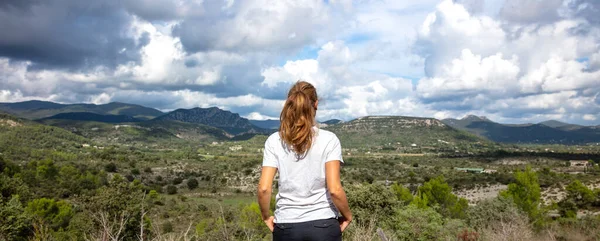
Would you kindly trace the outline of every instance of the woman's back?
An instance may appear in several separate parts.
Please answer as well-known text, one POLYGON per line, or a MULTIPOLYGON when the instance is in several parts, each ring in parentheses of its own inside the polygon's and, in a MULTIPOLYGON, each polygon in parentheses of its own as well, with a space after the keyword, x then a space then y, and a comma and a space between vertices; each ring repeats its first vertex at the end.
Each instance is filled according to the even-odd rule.
POLYGON ((269 166, 278 168, 279 176, 279 190, 276 199, 275 223, 292 223, 331 218, 336 218, 338 212, 332 202, 330 197, 327 192, 325 169, 325 163, 331 161, 342 161, 341 148, 340 143, 336 135, 328 131, 313 127, 314 133, 314 139, 311 147, 304 155, 300 157, 288 146, 282 142, 279 133, 275 133, 268 138, 265 144, 263 166, 269 166))
POLYGON ((316 89, 308 82, 298 81, 289 91, 280 116, 280 131, 270 136, 265 143, 263 166, 257 192, 261 215, 265 223, 273 233, 273 241, 301 241, 341 240, 341 233, 348 226, 352 219, 352 215, 340 179, 340 166, 342 162, 341 147, 338 139, 335 134, 315 127, 318 104, 316 89), (276 209, 273 217, 269 209, 272 191, 272 186, 276 173, 279 173, 279 191, 276 197, 276 209))

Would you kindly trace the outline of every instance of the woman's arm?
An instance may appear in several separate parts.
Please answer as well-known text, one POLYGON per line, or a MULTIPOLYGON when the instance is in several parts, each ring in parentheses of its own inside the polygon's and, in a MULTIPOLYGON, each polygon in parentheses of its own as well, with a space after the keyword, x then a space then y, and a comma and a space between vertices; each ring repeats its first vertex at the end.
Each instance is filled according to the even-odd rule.
POLYGON ((343 218, 340 222, 340 226, 343 232, 352 220, 352 214, 350 210, 345 192, 341 184, 340 175, 340 161, 330 161, 325 164, 326 174, 326 178, 327 188, 330 193, 333 202, 336 207, 340 212, 343 218))
POLYGON ((274 167, 263 166, 260 179, 258 186, 258 202, 260 207, 262 219, 272 232, 273 231, 274 225, 274 218, 271 214, 269 209, 270 205, 272 190, 272 186, 274 177, 278 169, 274 167))

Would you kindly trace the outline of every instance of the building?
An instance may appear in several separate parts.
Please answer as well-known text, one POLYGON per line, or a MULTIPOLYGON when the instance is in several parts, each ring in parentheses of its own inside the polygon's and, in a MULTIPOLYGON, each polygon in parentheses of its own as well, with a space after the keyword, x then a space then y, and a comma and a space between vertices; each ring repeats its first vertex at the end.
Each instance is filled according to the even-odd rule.
POLYGON ((484 168, 455 168, 456 170, 461 172, 476 173, 482 173, 484 172, 484 168))
POLYGON ((589 167, 593 165, 587 160, 571 160, 569 161, 570 167, 589 167))

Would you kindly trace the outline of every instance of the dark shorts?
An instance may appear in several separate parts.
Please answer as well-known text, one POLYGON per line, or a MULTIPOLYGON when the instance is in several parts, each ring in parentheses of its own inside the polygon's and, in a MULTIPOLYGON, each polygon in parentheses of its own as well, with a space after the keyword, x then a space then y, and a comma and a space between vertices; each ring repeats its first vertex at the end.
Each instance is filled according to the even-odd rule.
POLYGON ((342 241, 342 234, 338 220, 333 218, 331 219, 327 219, 296 223, 276 223, 273 232, 273 241, 342 241))

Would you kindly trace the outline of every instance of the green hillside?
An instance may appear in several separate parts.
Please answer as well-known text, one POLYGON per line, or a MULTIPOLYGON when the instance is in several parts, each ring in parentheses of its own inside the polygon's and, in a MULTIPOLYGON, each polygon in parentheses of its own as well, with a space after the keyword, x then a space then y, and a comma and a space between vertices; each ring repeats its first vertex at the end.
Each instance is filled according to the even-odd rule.
POLYGON ((440 121, 432 118, 405 117, 397 116, 369 116, 356 119, 351 121, 325 127, 325 129, 332 131, 338 136, 346 148, 378 148, 391 150, 408 151, 419 148, 430 149, 428 148, 444 151, 464 150, 472 148, 482 148, 495 145, 493 143, 469 133, 457 130, 446 125, 440 121))
POLYGON ((83 143, 89 143, 90 140, 78 135, 72 133, 64 129, 40 124, 30 121, 21 119, 4 113, 0 113, 0 152, 4 157, 8 157, 9 159, 22 160, 34 158, 39 159, 47 158, 54 150, 61 150, 75 152, 80 148, 83 143))
POLYGON ((138 144, 143 145, 148 143, 165 145, 192 141, 199 142, 208 142, 218 140, 225 140, 231 138, 222 130, 209 126, 198 124, 186 123, 174 121, 165 121, 155 120, 143 122, 114 124, 100 122, 56 119, 39 120, 41 123, 62 128, 100 143, 111 144, 138 144))
POLYGON ((148 120, 164 114, 160 111, 155 109, 133 104, 114 102, 100 105, 90 104, 60 104, 51 102, 39 101, 25 101, 27 102, 7 103, 0 103, 0 110, 19 117, 34 120, 53 116, 61 113, 82 112, 87 112, 104 115, 123 115, 148 120))

